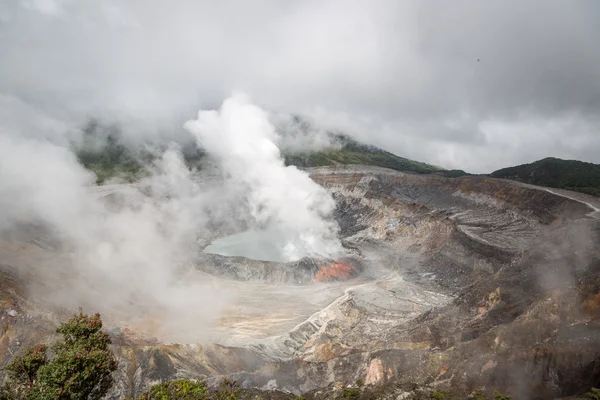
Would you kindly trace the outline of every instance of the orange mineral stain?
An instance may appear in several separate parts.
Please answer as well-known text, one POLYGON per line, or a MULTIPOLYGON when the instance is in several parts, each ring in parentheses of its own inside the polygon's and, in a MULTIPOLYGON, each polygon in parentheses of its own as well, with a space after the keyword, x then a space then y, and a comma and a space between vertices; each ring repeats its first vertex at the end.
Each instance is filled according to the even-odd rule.
POLYGON ((355 269, 353 265, 349 263, 345 262, 335 262, 321 267, 313 277, 313 282, 323 282, 335 280, 346 280, 351 278, 355 269))

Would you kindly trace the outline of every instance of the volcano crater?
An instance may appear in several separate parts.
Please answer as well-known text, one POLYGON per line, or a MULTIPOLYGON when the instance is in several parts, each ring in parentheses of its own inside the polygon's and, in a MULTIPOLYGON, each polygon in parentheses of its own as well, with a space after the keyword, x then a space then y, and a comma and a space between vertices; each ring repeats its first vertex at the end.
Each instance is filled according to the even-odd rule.
MULTIPOLYGON (((299 394, 338 382, 350 384, 360 379, 371 385, 397 381, 429 382, 467 391, 480 386, 492 387, 528 398, 550 398, 589 386, 600 380, 600 325, 593 323, 599 316, 593 302, 600 290, 599 222, 594 212, 598 199, 485 177, 450 178, 435 174, 421 175, 363 166, 309 168, 311 179, 327 189, 336 202, 334 217, 340 227, 339 236, 347 255, 334 258, 305 257, 287 262, 267 246, 257 253, 251 234, 228 236, 218 231, 208 233, 199 246, 193 269, 237 292, 222 312, 210 341, 193 342, 194 332, 187 344, 172 344, 167 339, 151 343, 133 339, 117 341, 115 348, 121 363, 111 397, 139 393, 152 382, 183 377, 217 379, 225 376, 235 379, 245 387, 275 388, 299 394), (232 249, 232 239, 245 239, 232 249), (571 377, 582 377, 574 384, 571 377)), ((15 268, 52 252, 28 231, 28 237, 4 237, 1 243, 6 265, 15 268)), ((27 343, 33 339, 25 319, 14 319, 9 340, 27 343)), ((32 306, 15 295, 12 307, 24 310, 32 306)), ((114 189, 103 189, 105 197, 114 189)))

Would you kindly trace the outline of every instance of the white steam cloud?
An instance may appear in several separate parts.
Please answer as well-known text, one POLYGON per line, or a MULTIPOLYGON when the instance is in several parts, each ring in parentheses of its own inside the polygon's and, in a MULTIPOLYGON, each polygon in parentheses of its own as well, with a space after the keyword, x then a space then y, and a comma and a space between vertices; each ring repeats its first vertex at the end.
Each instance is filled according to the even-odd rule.
POLYGON ((237 94, 225 101, 219 111, 201 111, 197 120, 188 122, 184 125, 217 163, 225 179, 223 185, 198 180, 185 164, 178 146, 173 144, 151 165, 146 166, 149 175, 135 184, 95 186, 95 175, 80 165, 74 153, 69 148, 71 130, 66 123, 63 131, 54 123, 52 135, 27 135, 22 131, 23 125, 0 124, 0 251, 3 268, 13 268, 27 285, 28 297, 44 304, 74 310, 79 306, 100 312, 109 324, 131 327, 169 341, 198 342, 210 339, 211 328, 229 302, 236 294, 197 269, 199 247, 196 238, 205 234, 215 224, 240 229, 232 220, 243 221, 247 231, 265 235, 255 243, 266 241, 281 251, 284 260, 296 260, 305 256, 331 257, 343 250, 337 237, 338 227, 331 217, 335 202, 323 188, 313 182, 305 171, 285 166, 276 143, 281 139, 270 122, 266 112, 249 103, 246 96, 237 94))
POLYGON ((267 113, 250 102, 245 94, 237 93, 224 102, 220 110, 200 111, 197 120, 188 121, 184 126, 197 138, 199 145, 215 158, 223 173, 228 186, 235 189, 239 197, 245 200, 252 218, 252 228, 263 233, 282 250, 283 259, 293 261, 308 256, 329 257, 339 255, 343 251, 337 235, 338 227, 331 217, 335 205, 334 201, 324 188, 312 181, 307 173, 292 166, 286 167, 277 144, 281 139, 271 122, 267 113))
POLYGON ((67 149, 47 142, 21 139, 2 135, 0 139, 0 210, 0 235, 13 234, 24 226, 35 224, 36 232, 25 240, 35 240, 46 231, 56 246, 53 250, 35 259, 36 249, 30 248, 4 253, 4 264, 17 269, 19 274, 26 278, 32 298, 58 306, 74 309, 79 306, 102 312, 108 321, 121 325, 130 326, 163 338, 181 341, 200 341, 206 339, 206 326, 219 316, 220 307, 225 304, 228 294, 194 274, 195 230, 203 224, 203 197, 176 149, 168 149, 152 168, 153 175, 138 184, 144 193, 134 187, 122 186, 93 189, 94 176, 79 165, 74 154, 67 149))

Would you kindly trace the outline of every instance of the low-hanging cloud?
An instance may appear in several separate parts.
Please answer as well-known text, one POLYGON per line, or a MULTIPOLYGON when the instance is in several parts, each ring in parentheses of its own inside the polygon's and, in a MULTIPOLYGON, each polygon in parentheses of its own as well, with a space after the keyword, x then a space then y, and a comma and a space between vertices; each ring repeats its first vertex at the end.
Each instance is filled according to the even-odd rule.
POLYGON ((215 109, 234 89, 249 93, 257 104, 271 111, 308 115, 327 125, 341 126, 362 140, 407 157, 448 167, 483 172, 551 155, 600 163, 598 133, 600 101, 600 58, 598 18, 600 7, 595 1, 566 2, 556 1, 461 1, 444 4, 432 1, 308 1, 293 3, 263 0, 251 3, 228 1, 220 2, 181 0, 176 5, 164 1, 10 0, 0 4, 0 94, 15 97, 32 108, 65 124, 90 115, 126 124, 128 136, 181 135, 180 121, 188 119, 198 108, 215 109))

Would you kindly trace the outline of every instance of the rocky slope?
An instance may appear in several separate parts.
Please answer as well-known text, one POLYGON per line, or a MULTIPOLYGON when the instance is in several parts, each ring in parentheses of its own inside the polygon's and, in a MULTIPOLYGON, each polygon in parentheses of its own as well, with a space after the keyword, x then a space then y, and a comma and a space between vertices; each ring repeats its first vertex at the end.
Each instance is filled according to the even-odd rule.
MULTIPOLYGON (((169 344, 116 328, 111 330, 121 365, 111 399, 139 393, 151 383, 178 377, 205 377, 214 382, 224 375, 237 380, 244 387, 275 389, 300 394, 331 386, 353 384, 358 378, 370 386, 410 381, 467 394, 479 386, 509 393, 519 399, 550 399, 582 393, 600 382, 600 290, 599 223, 594 209, 580 198, 501 180, 482 177, 449 178, 437 175, 418 175, 374 167, 338 166, 310 169, 311 177, 330 191, 336 200, 340 235, 349 254, 346 260, 303 260, 297 264, 272 263, 204 254, 200 251, 211 239, 224 234, 216 230, 200 240, 196 269, 241 290, 239 296, 224 313, 212 343, 169 344)), ((36 277, 23 275, 23 266, 52 256, 51 238, 34 226, 3 238, 0 242, 4 277, 1 289, 4 327, 0 339, 0 358, 7 360, 24 345, 48 338, 61 313, 42 309, 27 298, 23 287, 36 277)), ((106 195, 119 189, 104 189, 106 195)))

